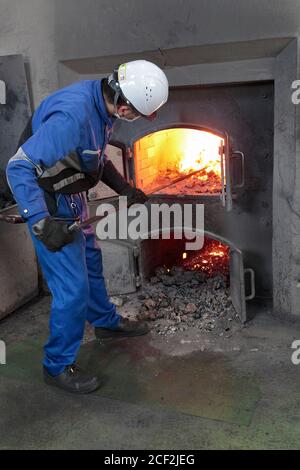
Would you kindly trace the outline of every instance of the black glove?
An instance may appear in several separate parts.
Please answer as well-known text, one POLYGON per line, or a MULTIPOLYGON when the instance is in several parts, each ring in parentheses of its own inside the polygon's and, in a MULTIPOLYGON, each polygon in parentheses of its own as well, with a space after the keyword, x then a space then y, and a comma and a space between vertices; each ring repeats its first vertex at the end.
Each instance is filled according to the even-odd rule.
POLYGON ((14 204, 15 203, 14 198, 8 185, 6 176, 5 172, 1 169, 0 170, 0 209, 2 209, 14 204))
POLYGON ((121 191, 129 185, 128 183, 117 169, 110 160, 107 160, 104 165, 103 172, 101 177, 101 181, 106 184, 109 188, 113 189, 116 193, 121 194, 121 191))
POLYGON ((133 188, 124 178, 115 167, 111 161, 107 160, 104 167, 101 180, 108 186, 120 195, 127 196, 128 200, 128 208, 133 204, 138 203, 144 204, 148 199, 145 193, 139 189, 133 188))
POLYGON ((43 219, 32 226, 33 232, 38 239, 43 242, 49 251, 55 252, 60 250, 64 246, 72 242, 75 237, 75 233, 69 232, 67 223, 63 221, 58 221, 49 217, 44 219, 43 219))
POLYGON ((125 196, 127 196, 127 206, 129 207, 134 204, 138 203, 139 204, 143 204, 149 200, 148 196, 141 190, 133 187, 128 184, 128 186, 121 191, 120 195, 125 196))

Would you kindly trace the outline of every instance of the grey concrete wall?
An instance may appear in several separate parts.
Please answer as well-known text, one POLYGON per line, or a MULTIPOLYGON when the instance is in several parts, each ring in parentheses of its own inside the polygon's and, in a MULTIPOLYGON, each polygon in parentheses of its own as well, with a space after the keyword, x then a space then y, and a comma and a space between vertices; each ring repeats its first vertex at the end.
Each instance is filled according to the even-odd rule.
MULTIPOLYGON (((34 250, 26 224, 15 225, 2 223, 0 234, 0 320, 38 295, 38 273, 36 260, 34 250)), ((2 210, 2 214, 8 215, 18 213, 17 206, 2 210)))
MULTIPOLYGON (((35 107, 41 100, 58 86, 57 75, 57 62, 55 52, 55 30, 54 23, 55 17, 54 12, 55 2, 51 0, 0 0, 0 56, 22 54, 26 62, 26 70, 31 92, 32 103, 35 107)), ((38 275, 36 259, 30 236, 25 225, 19 227, 6 224, 2 224, 0 234, 0 319, 4 317, 34 297, 38 294, 38 275)), ((2 131, 13 134, 18 131, 14 128, 9 130, 7 125, 2 131)), ((15 213, 17 207, 13 207, 4 211, 15 213)), ((11 95, 6 105, 12 110, 11 95)), ((15 86, 21 83, 18 75, 15 86)), ((27 90, 19 90, 18 97, 27 90)), ((7 159, 7 151, 3 158, 7 159)), ((22 119, 26 117, 23 112, 22 119)))
MULTIPOLYGON (((155 61, 168 65, 168 61, 172 64, 181 53, 176 50, 168 54, 161 51, 177 48, 194 47, 202 46, 200 51, 190 49, 190 55, 183 51, 182 58, 190 63, 212 62, 225 60, 234 60, 267 56, 271 52, 263 43, 257 42, 248 50, 247 42, 272 38, 294 37, 300 32, 300 0, 187 0, 113 0, 0 0, 0 55, 23 53, 28 66, 34 103, 35 107, 42 98, 58 87, 57 69, 59 60, 90 58, 139 53, 151 51, 155 61), (242 44, 225 48, 220 45, 235 42, 242 44)), ((89 73, 95 71, 92 66, 89 73)))
MULTIPOLYGON (((170 86, 184 86, 204 84, 229 83, 237 83, 251 81, 262 81, 275 79, 275 56, 263 59, 257 59, 216 63, 212 64, 196 64, 187 66, 173 67, 165 70, 170 86)), ((60 86, 66 86, 76 81, 87 79, 92 79, 94 80, 103 78, 107 76, 105 73, 101 74, 82 74, 71 69, 63 64, 59 64, 59 82, 60 86)))
POLYGON ((185 60, 195 63, 219 61, 226 56, 226 60, 230 60, 230 51, 234 48, 232 60, 239 60, 239 48, 243 58, 263 57, 271 53, 259 42, 248 52, 247 41, 270 38, 294 37, 300 32, 300 0, 187 0, 113 0, 0 0, 0 55, 23 53, 28 66, 27 70, 30 75, 34 105, 38 104, 42 98, 58 87, 57 70, 59 60, 99 57, 138 53, 152 50, 158 62, 171 62, 179 55, 178 51, 166 56, 160 51, 178 48, 201 46, 201 51, 192 51, 193 58, 184 52, 185 60), (214 45, 230 43, 240 42, 240 46, 233 46, 223 50, 219 48, 209 49, 214 45))
POLYGON ((57 50, 60 59, 70 59, 84 57, 100 57, 114 54, 131 53, 150 50, 158 50, 179 47, 246 41, 257 39, 291 36, 296 36, 300 30, 300 0, 153 0, 149 1, 141 0, 57 0, 57 50))
POLYGON ((23 57, 21 54, 13 55, 0 57, 0 78, 5 82, 6 96, 5 104, 0 104, 0 168, 5 170, 7 162, 16 152, 20 136, 22 134, 31 114, 26 77, 24 66, 23 57))
POLYGON ((30 80, 32 88, 32 96, 35 107, 40 101, 40 100, 52 91, 58 86, 57 77, 57 63, 55 49, 55 0, 0 0, 0 55, 23 54, 27 65, 27 70, 30 80))
POLYGON ((295 40, 276 58, 275 73, 275 117, 274 166, 273 199, 273 272, 274 294, 274 310, 279 313, 293 313, 298 316, 296 304, 300 305, 300 290, 294 277, 296 268, 294 256, 294 249, 298 243, 300 248, 300 238, 293 226, 297 221, 297 202, 295 198, 300 179, 297 173, 296 148, 296 108, 291 99, 291 85, 297 74, 297 40, 295 40))
MULTIPOLYGON (((292 312, 295 316, 300 317, 300 104, 295 106, 295 128, 294 132, 295 136, 295 189, 293 197, 292 223, 291 228, 293 240, 292 247, 293 256, 292 273, 293 282, 291 286, 292 302, 292 312)), ((300 79, 300 38, 297 41, 298 48, 297 53, 297 69, 296 78, 300 79)))

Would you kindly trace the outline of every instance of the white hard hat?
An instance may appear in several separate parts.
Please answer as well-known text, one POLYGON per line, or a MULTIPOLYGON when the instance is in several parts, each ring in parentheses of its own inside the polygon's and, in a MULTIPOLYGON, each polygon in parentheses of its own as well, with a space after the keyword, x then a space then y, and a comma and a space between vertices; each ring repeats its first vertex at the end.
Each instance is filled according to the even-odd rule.
POLYGON ((116 99, 115 104, 120 95, 131 106, 142 115, 148 117, 154 114, 159 108, 165 104, 168 98, 168 81, 164 72, 157 65, 145 60, 136 60, 119 65, 114 74, 109 77, 108 82, 116 92, 116 99))

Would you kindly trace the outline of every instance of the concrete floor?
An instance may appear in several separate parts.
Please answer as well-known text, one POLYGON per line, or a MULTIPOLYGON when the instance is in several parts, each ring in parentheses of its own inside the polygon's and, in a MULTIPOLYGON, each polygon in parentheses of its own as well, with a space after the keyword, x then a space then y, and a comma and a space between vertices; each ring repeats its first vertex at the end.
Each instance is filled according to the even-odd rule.
POLYGON ((41 344, 47 332, 50 297, 43 297, 23 308, 0 323, 0 337, 7 344, 7 365, 0 365, 0 449, 174 449, 298 449, 300 440, 300 366, 291 364, 292 341, 300 338, 300 326, 275 319, 266 311, 259 314, 244 327, 234 327, 226 336, 192 329, 167 338, 156 336, 152 333, 146 337, 97 344, 93 340, 92 330, 88 327, 80 357, 81 363, 103 375, 103 386, 98 393, 86 396, 75 396, 46 386, 40 379, 41 344))

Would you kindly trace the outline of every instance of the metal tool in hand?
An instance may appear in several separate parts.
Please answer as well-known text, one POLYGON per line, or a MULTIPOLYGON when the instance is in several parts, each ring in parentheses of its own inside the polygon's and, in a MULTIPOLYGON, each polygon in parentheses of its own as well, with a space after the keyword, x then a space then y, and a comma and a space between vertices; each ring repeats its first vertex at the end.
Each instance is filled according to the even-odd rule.
POLYGON ((160 186, 156 188, 151 192, 147 194, 153 194, 161 190, 178 183, 195 175, 203 171, 203 168, 194 171, 190 173, 177 178, 166 184, 160 186))
POLYGON ((18 224, 25 223, 25 221, 21 216, 17 215, 4 215, 0 214, 0 221, 12 224, 18 224))
MULTIPOLYGON (((77 220, 67 228, 70 231, 78 231, 83 228, 87 226, 96 222, 98 222, 108 216, 110 214, 109 212, 105 215, 97 215, 90 218, 84 221, 77 220)), ((158 191, 166 188, 197 174, 202 171, 202 169, 198 170, 182 176, 165 185, 159 187, 148 193, 146 194, 148 195, 152 195, 158 191)))
MULTIPOLYGON (((4 222, 12 224, 23 224, 27 222, 22 216, 14 214, 12 215, 6 215, 0 214, 0 222, 4 222)), ((59 221, 79 221, 79 217, 73 218, 53 217, 54 220, 59 221)))
MULTIPOLYGON (((78 231, 83 228, 89 225, 99 221, 107 217, 109 213, 105 215, 96 215, 87 219, 81 222, 79 218, 61 218, 57 217, 53 220, 62 221, 68 221, 72 220, 74 222, 67 229, 72 232, 74 231, 78 231)), ((158 191, 159 191, 191 177, 202 171, 201 169, 182 176, 178 178, 169 183, 154 189, 154 190, 147 194, 152 195, 158 191)), ((27 222, 22 216, 14 214, 15 215, 6 215, 0 214, 0 221, 12 224, 21 224, 27 222)))
MULTIPOLYGON (((83 228, 89 225, 99 221, 105 218, 108 214, 103 215, 97 215, 89 218, 83 221, 80 221, 80 218, 65 218, 53 217, 53 220, 64 222, 72 221, 72 224, 68 226, 68 231, 72 232, 74 231, 78 231, 83 228)), ((22 224, 27 223, 25 219, 19 215, 5 215, 0 214, 0 222, 4 222, 12 224, 22 224)))

